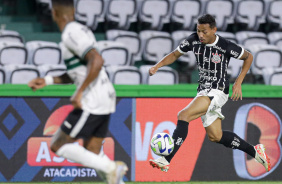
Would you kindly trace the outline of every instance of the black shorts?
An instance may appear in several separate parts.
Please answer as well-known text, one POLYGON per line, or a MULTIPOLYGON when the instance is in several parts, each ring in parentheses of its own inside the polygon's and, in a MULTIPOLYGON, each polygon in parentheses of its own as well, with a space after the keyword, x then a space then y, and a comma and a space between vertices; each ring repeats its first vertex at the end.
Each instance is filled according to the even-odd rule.
POLYGON ((106 136, 108 129, 110 114, 106 115, 94 115, 79 109, 74 109, 67 117, 61 126, 61 130, 72 137, 73 138, 81 138, 86 139, 92 137, 92 136, 104 138, 106 136))

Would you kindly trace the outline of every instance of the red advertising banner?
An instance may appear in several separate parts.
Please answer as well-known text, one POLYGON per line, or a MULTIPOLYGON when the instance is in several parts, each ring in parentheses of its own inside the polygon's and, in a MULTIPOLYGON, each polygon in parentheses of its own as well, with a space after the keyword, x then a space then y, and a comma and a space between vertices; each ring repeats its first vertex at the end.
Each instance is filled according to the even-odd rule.
POLYGON ((155 133, 162 132, 166 132, 172 135, 177 123, 177 115, 179 111, 189 104, 192 100, 192 98, 136 98, 136 134, 135 138, 136 142, 136 160, 135 181, 188 181, 190 180, 203 143, 205 136, 205 132, 201 120, 199 119, 190 122, 188 136, 178 152, 171 162, 169 171, 166 173, 154 168, 149 165, 149 160, 152 159, 159 158, 150 150, 150 142, 151 138, 155 133))

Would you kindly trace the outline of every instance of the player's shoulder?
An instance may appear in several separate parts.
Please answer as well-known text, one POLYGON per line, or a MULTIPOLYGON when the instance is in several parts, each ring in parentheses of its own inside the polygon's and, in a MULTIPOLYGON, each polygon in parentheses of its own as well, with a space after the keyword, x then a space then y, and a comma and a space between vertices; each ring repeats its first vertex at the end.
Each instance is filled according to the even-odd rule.
POLYGON ((195 40, 199 40, 197 33, 195 32, 196 33, 192 33, 188 38, 195 40))
POLYGON ((84 30, 88 30, 89 28, 82 24, 78 22, 74 21, 73 21, 69 23, 65 26, 65 27, 62 33, 62 39, 67 35, 71 34, 71 35, 75 36, 74 35, 84 34, 82 33, 86 31, 84 30))

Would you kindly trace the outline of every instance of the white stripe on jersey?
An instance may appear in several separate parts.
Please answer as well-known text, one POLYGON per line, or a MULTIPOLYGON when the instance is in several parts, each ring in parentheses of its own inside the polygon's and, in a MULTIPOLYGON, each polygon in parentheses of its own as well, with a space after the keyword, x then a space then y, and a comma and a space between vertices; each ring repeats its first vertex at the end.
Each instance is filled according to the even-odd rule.
POLYGON ((73 138, 77 136, 77 135, 81 130, 85 124, 90 114, 89 112, 83 111, 82 115, 81 116, 76 124, 70 133, 70 137, 74 137, 73 138))

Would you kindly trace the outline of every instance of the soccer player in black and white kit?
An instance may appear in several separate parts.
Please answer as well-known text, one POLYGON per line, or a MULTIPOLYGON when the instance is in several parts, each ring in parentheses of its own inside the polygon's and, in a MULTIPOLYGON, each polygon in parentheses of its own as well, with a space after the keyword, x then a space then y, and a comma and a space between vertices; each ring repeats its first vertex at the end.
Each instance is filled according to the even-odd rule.
POLYGON ((233 101, 242 100, 242 94, 241 85, 252 63, 253 58, 252 54, 247 51, 243 48, 235 43, 231 42, 216 34, 217 29, 214 17, 208 14, 206 14, 198 18, 197 29, 197 33, 193 33, 180 44, 177 49, 166 56, 149 70, 149 75, 154 75, 160 67, 171 64, 175 61, 182 55, 190 51, 194 53, 196 57, 199 74, 199 84, 197 90, 198 91, 197 95, 192 102, 178 113, 178 121, 172 137, 173 137, 175 145, 173 152, 168 156, 159 158, 155 160, 150 160, 151 165, 166 172, 168 171, 170 162, 187 136, 188 132, 188 126, 191 121, 201 117, 204 126, 207 134, 210 141, 218 143, 230 148, 241 150, 253 157, 264 166, 267 172, 270 171, 270 161, 267 155, 266 156, 264 145, 260 144, 253 146, 234 133, 229 131, 222 130, 221 124, 224 117, 221 111, 222 106, 227 102, 229 94, 229 83, 227 75, 227 70, 230 58, 233 57, 244 61, 243 67, 232 88, 232 94, 231 98, 233 101))
POLYGON ((76 91, 71 98, 71 102, 75 109, 71 112, 53 137, 51 143, 51 150, 58 155, 76 162, 88 167, 96 169, 102 178, 109 184, 120 184, 124 183, 122 179, 128 168, 124 162, 110 160, 101 150, 102 144, 108 130, 110 114, 115 111, 116 95, 115 90, 112 84, 109 80, 103 66, 104 61, 98 51, 97 44, 94 34, 86 26, 74 21, 74 9, 73 0, 52 0, 52 15, 59 28, 62 33, 62 41, 60 44, 64 61, 67 68, 67 72, 59 77, 46 76, 43 78, 36 78, 29 82, 29 85, 34 91, 50 84, 69 83, 75 83, 77 87, 76 91), (79 138, 84 138, 84 147, 77 144, 72 144, 79 138))

